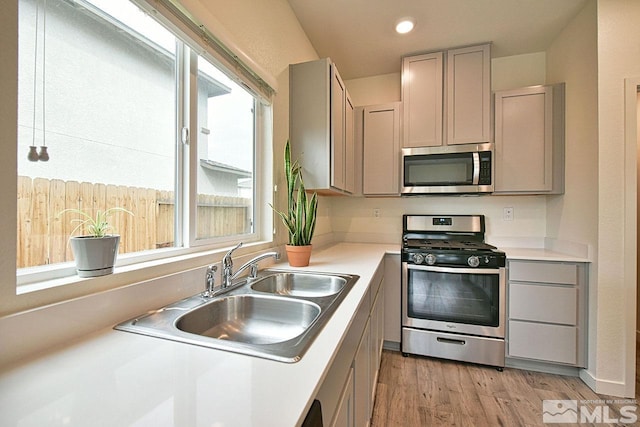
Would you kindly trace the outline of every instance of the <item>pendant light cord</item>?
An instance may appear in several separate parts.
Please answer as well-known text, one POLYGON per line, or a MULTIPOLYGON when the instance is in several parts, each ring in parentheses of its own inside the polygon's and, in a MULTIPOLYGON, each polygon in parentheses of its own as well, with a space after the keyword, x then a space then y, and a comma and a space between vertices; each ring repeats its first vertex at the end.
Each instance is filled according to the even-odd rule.
POLYGON ((40 4, 40 0, 36 0, 36 13, 35 26, 34 49, 34 65, 33 88, 33 109, 32 132, 32 146, 35 147, 36 133, 37 97, 37 76, 38 64, 37 60, 38 56, 38 30, 39 26, 40 4))

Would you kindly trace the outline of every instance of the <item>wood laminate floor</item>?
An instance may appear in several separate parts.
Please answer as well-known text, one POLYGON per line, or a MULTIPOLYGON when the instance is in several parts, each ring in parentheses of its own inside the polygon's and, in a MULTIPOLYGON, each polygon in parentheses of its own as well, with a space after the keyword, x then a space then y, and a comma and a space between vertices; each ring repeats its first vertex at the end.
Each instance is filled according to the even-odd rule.
MULTIPOLYGON (((533 426, 627 426, 631 425, 640 426, 640 422, 629 423, 629 414, 621 414, 620 409, 631 404, 634 408, 633 415, 640 415, 640 409, 635 411, 635 401, 596 394, 578 378, 507 368, 501 373, 494 368, 446 360, 416 356, 403 357, 400 352, 385 350, 383 352, 371 427, 469 426, 473 427, 490 426, 520 427, 533 426), (577 424, 560 423, 547 425, 543 421, 543 400, 577 400, 579 405, 589 406, 591 413, 599 406, 604 418, 608 410, 608 420, 618 419, 627 420, 626 423, 594 423, 584 422, 577 424), (601 401, 616 401, 608 405, 609 409, 604 409, 601 401)), ((636 396, 638 388, 638 373, 636 379, 636 396)))

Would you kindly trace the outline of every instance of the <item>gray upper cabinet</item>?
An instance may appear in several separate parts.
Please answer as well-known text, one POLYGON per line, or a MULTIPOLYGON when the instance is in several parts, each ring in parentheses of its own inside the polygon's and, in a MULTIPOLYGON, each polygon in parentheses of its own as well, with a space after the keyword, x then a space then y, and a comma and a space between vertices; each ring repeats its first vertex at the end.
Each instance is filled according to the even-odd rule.
POLYGON ((363 195, 368 196, 399 196, 400 162, 400 102, 364 107, 363 144, 363 195))
POLYGON ((490 112, 491 108, 490 69, 490 44, 482 45, 450 50, 447 53, 447 144, 483 143, 491 141, 491 119, 490 112))
POLYGON ((303 176, 306 188, 322 194, 349 194, 355 191, 355 176, 354 167, 355 149, 353 131, 353 106, 344 84, 335 66, 328 57, 318 60, 290 65, 290 135, 292 158, 299 160, 303 168, 303 176))
POLYGON ((490 43, 438 52, 404 57, 402 67, 403 139, 403 147, 418 147, 491 142, 491 87, 490 74, 491 62, 490 43))
POLYGON ((495 194, 562 194, 564 190, 564 83, 546 86, 536 86, 495 92, 495 194))
POLYGON ((442 145, 443 72, 443 52, 437 52, 428 54, 407 57, 403 58, 402 73, 403 130, 403 147, 437 146, 442 145))

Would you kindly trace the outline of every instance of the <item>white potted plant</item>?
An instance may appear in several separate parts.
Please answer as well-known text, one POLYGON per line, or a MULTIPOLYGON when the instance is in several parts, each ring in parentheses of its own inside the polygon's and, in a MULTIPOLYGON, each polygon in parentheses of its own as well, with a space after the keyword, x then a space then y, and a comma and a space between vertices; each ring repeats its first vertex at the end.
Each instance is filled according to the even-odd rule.
POLYGON ((307 196, 302 178, 301 167, 297 160, 291 163, 290 144, 287 140, 284 156, 284 171, 287 184, 288 208, 286 212, 279 211, 272 207, 281 218, 287 228, 289 236, 289 242, 286 246, 287 257, 290 265, 296 267, 309 265, 312 247, 311 242, 315 228, 317 213, 317 205, 318 201, 316 191, 309 198, 307 196))
POLYGON ((70 220, 78 225, 71 231, 70 243, 76 265, 77 272, 79 277, 96 277, 111 274, 117 257, 120 236, 116 234, 107 234, 112 228, 108 220, 114 212, 122 212, 133 216, 133 213, 123 208, 115 207, 104 210, 97 210, 94 217, 80 209, 66 209, 60 212, 58 216, 68 213, 75 213, 81 217, 70 220), (80 236, 72 236, 79 230, 85 227, 88 234, 80 236))

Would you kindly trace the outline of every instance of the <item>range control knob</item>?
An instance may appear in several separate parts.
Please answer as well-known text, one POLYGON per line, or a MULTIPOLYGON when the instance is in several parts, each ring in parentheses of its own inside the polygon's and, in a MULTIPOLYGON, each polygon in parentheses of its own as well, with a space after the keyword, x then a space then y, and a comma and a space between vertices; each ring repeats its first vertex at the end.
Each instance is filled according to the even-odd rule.
POLYGON ((470 256, 467 260, 468 265, 471 267, 478 267, 480 263, 480 260, 478 256, 470 256))
POLYGON ((424 261, 424 257, 422 254, 418 253, 413 255, 413 260, 416 264, 420 264, 424 261))
POLYGON ((436 262, 436 256, 430 253, 425 256, 426 263, 429 265, 434 265, 436 262))

